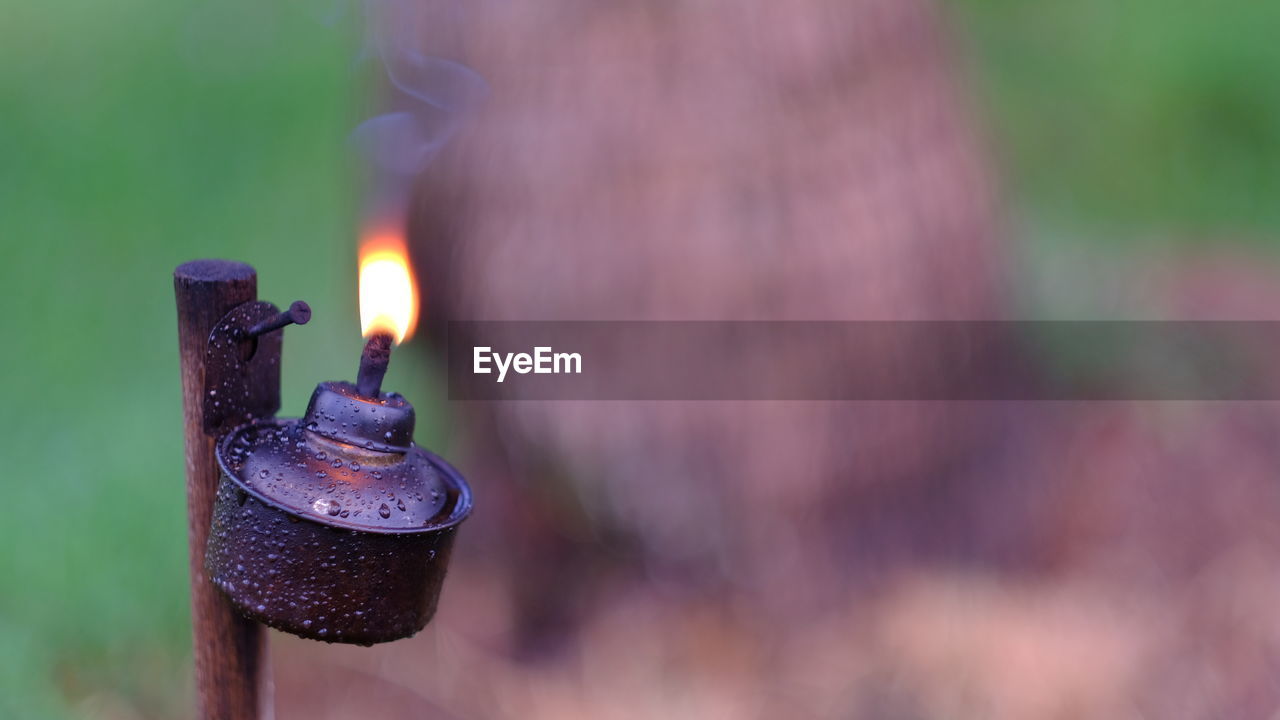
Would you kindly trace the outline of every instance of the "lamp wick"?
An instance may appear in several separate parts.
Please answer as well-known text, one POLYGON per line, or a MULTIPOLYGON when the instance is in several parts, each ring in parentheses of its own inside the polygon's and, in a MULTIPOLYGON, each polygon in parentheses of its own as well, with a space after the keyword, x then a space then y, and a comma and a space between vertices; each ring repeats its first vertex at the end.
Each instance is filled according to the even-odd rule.
POLYGON ((356 384, 356 388, 359 395, 376 400, 381 395, 381 386, 388 367, 393 339, 391 334, 383 332, 376 332, 371 335, 362 352, 356 384))

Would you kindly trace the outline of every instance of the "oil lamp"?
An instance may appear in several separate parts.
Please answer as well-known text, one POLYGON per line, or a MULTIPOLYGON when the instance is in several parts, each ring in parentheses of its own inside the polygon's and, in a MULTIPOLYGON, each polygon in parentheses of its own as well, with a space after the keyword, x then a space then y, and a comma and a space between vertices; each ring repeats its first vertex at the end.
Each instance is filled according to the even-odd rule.
POLYGON ((367 338, 355 382, 319 383, 302 418, 278 419, 281 328, 310 320, 310 309, 300 301, 281 313, 274 305, 256 300, 256 274, 247 264, 196 260, 175 270, 184 389, 197 684, 201 715, 208 717, 253 717, 264 702, 257 677, 263 644, 257 622, 306 638, 366 645, 409 637, 424 627, 435 611, 457 528, 471 510, 471 491, 457 469, 413 442, 414 408, 404 397, 381 389, 392 347, 412 334, 418 301, 403 246, 381 242, 362 251, 360 279, 361 328, 367 338))

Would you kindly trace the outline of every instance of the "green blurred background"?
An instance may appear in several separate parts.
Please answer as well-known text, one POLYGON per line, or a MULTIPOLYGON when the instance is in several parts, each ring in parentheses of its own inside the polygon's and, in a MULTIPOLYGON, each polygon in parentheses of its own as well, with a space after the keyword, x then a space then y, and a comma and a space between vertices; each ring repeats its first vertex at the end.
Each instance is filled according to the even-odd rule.
MULTIPOLYGON (((187 712, 189 660, 185 520, 177 362, 170 272, 181 261, 206 256, 242 259, 259 268, 261 297, 281 303, 306 298, 316 312, 311 326, 287 333, 284 413, 299 413, 315 381, 352 375, 359 347, 354 297, 353 194, 344 141, 359 115, 361 76, 353 24, 319 3, 46 0, 37 4, 3 0, 0 4, 0 230, 5 311, 0 319, 6 362, 0 378, 10 409, 0 416, 6 512, 0 529, 0 718, 173 717, 187 712)), ((1104 238, 1108 246, 1152 242, 1269 242, 1280 226, 1280 87, 1270 81, 1280 69, 1280 6, 1246 0, 1179 2, 1090 0, 954 0, 948 3, 973 74, 974 96, 1003 169, 1019 237, 1028 243, 1104 238)), ((413 398, 439 397, 407 368, 407 358, 394 365, 389 382, 413 398)), ((442 440, 439 419, 418 432, 429 443, 442 440)))
POLYGON ((1056 229, 1087 237, 1219 242, 1226 234, 1245 242, 1266 241, 1280 224, 1280 92, 1273 80, 1280 65, 1280 47, 1273 35, 1280 22, 1280 4, 1241 0, 1186 0, 1170 4, 1155 0, 1018 2, 1011 0, 953 0, 947 4, 964 33, 960 43, 975 62, 974 75, 993 143, 1005 166, 1008 195, 1033 232, 1056 229))

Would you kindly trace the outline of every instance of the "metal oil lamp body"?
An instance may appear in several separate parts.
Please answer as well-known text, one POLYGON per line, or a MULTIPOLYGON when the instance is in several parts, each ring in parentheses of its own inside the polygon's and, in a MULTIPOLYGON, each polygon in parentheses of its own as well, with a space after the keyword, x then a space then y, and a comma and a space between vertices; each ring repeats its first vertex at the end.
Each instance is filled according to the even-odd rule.
POLYGON ((471 510, 471 493, 463 477, 443 459, 413 444, 414 411, 410 404, 394 393, 364 398, 350 383, 321 383, 313 394, 305 418, 289 420, 260 420, 237 427, 220 438, 216 452, 221 474, 204 565, 211 579, 244 615, 270 626, 304 637, 334 642, 370 644, 408 637, 423 628, 435 612, 457 527, 471 510))

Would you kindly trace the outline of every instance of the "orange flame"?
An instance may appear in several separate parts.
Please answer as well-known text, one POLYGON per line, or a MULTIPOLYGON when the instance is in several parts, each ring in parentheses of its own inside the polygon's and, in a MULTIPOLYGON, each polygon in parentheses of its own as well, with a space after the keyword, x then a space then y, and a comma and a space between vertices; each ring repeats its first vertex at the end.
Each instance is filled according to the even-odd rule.
POLYGON ((402 236, 396 233, 373 233, 363 238, 360 249, 359 270, 359 304, 362 333, 366 338, 374 332, 386 332, 392 335, 398 344, 409 338, 415 329, 419 306, 417 287, 409 264, 407 246, 402 236))

